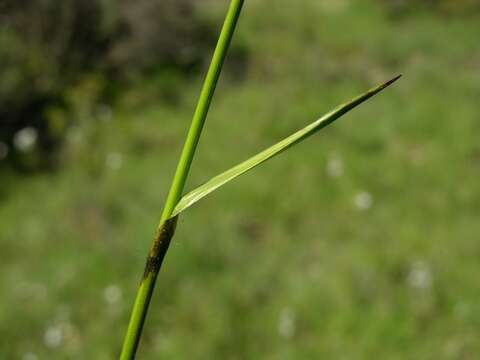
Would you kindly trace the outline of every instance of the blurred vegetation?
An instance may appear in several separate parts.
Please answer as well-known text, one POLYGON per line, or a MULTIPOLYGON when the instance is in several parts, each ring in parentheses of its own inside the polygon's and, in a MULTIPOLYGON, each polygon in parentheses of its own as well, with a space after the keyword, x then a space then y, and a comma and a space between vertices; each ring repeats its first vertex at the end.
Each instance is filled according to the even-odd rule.
MULTIPOLYGON (((185 213, 160 278, 139 355, 140 359, 374 359, 476 359, 480 357, 480 266, 480 184, 480 123, 478 119, 480 84, 479 13, 465 1, 446 1, 442 4, 459 4, 452 11, 443 5, 415 6, 413 0, 402 16, 392 16, 394 1, 338 0, 279 0, 275 1, 248 0, 234 41, 249 60, 238 64, 239 57, 229 57, 200 145, 188 189, 257 152, 356 94, 400 71, 405 75, 397 85, 287 155, 238 180, 185 213)), ((201 64, 208 60, 212 43, 199 52, 198 68, 161 65, 165 71, 143 70, 125 88, 122 81, 114 82, 115 102, 98 101, 111 75, 99 66, 61 92, 61 101, 70 105, 67 113, 62 106, 50 108, 48 118, 74 118, 65 131, 59 170, 24 176, 5 170, 0 175, 0 294, 0 359, 112 359, 118 354, 136 287, 202 81, 201 64)), ((200 25, 204 19, 213 33, 219 28, 227 1, 207 0, 196 2, 200 25)), ((29 131, 19 137, 28 146, 29 131)))
POLYGON ((60 2, 52 0, 36 0, 25 2, 6 0, 0 3, 0 125, 0 141, 13 150, 10 155, 15 164, 27 168, 46 165, 44 159, 50 162, 54 159, 50 155, 64 136, 66 128, 70 126, 75 99, 69 97, 70 93, 86 87, 91 91, 91 82, 95 82, 95 91, 87 94, 93 107, 98 102, 111 101, 116 91, 130 81, 140 77, 167 70, 188 73, 204 59, 215 37, 211 30, 211 24, 196 11, 194 0, 142 0, 133 2, 125 0, 68 0, 60 2), (34 132, 38 144, 34 158, 25 159, 21 151, 15 151, 15 134, 25 127, 34 132), (69 113, 59 117, 62 111, 69 113))
POLYGON ((403 15, 407 12, 416 11, 420 9, 439 12, 445 15, 464 15, 480 11, 480 3, 476 0, 380 0, 381 3, 389 7, 392 15, 403 15))
MULTIPOLYGON (((26 2, 5 0, 0 3, 0 125, 0 153, 9 151, 5 158, 18 169, 27 170, 51 167, 58 163, 58 148, 64 140, 67 128, 78 122, 77 100, 71 98, 70 94, 78 95, 82 90, 95 91, 80 95, 89 100, 90 113, 101 112, 106 109, 105 105, 114 102, 119 92, 152 76, 158 80, 157 85, 163 89, 155 89, 153 96, 175 99, 177 84, 183 77, 197 73, 208 56, 216 36, 209 12, 193 0, 142 0, 134 2, 126 0, 89 0, 83 1, 69 0, 59 3, 53 0, 34 0, 26 2), (29 136, 34 136, 35 149, 27 154, 22 149, 22 135, 29 142, 29 136)), ((480 8, 476 0, 425 0, 421 1, 401 0, 389 0, 380 2, 393 17, 402 17, 421 9, 447 15, 460 15, 476 13, 480 8)), ((246 52, 240 48, 236 52, 237 70, 245 65, 246 52)))

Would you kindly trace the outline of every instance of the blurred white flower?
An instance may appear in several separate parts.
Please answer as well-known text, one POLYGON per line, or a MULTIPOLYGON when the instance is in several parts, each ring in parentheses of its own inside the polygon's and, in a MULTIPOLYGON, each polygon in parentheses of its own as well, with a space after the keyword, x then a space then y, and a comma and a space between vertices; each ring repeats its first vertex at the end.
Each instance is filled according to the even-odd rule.
POLYGON ((339 156, 333 155, 335 156, 331 156, 328 160, 326 169, 327 175, 333 178, 337 178, 342 176, 344 172, 344 165, 342 160, 339 156))
POLYGON ((6 158, 8 154, 9 150, 8 145, 3 142, 0 141, 0 160, 2 160, 6 158))
POLYGON ((371 194, 367 192, 364 191, 359 193, 355 196, 354 201, 356 208, 361 211, 365 211, 371 208, 373 204, 373 199, 371 194))
POLYGON ((16 149, 22 152, 26 152, 31 151, 34 147, 37 141, 38 137, 38 132, 35 128, 31 127, 27 127, 20 130, 14 135, 13 142, 16 149))
POLYGON ((44 342, 47 347, 52 348, 58 348, 62 343, 63 339, 63 335, 64 335, 61 327, 57 325, 54 325, 47 328, 44 335, 44 342))
POLYGON ((295 335, 296 329, 296 316, 294 312, 291 308, 285 307, 280 313, 278 321, 278 332, 281 337, 287 338, 291 338, 295 335))
POLYGON ((35 354, 31 352, 27 352, 29 353, 25 353, 22 357, 22 360, 38 360, 38 356, 35 354))
POLYGON ((418 262, 413 263, 410 269, 407 279, 408 285, 414 289, 421 290, 425 290, 430 288, 432 284, 432 275, 429 267, 427 263, 420 261, 416 261, 418 262))
POLYGON ((104 301, 111 305, 118 303, 121 300, 122 296, 122 292, 120 287, 116 285, 109 285, 104 289, 103 293, 104 301))
POLYGON ((106 166, 113 170, 117 170, 121 168, 123 164, 123 158, 122 154, 117 152, 112 152, 114 153, 109 153, 106 158, 106 166))

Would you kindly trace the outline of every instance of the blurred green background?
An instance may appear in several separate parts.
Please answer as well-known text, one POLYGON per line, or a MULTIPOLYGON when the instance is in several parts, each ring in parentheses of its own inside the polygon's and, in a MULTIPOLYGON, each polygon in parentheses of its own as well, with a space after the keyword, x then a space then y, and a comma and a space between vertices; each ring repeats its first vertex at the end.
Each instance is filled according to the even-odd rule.
MULTIPOLYGON (((193 166, 188 190, 298 129, 344 101, 400 72, 402 80, 322 133, 202 201, 183 216, 158 281, 138 359, 478 359, 480 355, 480 124, 478 113, 480 94, 480 6, 476 0, 375 0, 246 0, 245 7, 193 166)), ((160 0, 17 1, 0 1, 0 359, 114 359, 118 354, 144 262, 228 1, 160 0)))

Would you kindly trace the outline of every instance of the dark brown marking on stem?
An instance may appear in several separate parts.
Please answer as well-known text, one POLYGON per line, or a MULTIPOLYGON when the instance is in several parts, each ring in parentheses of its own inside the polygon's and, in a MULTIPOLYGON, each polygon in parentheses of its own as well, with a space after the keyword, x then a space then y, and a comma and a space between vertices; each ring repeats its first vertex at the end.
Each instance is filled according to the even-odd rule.
POLYGON ((164 256, 168 249, 171 240, 175 232, 178 216, 176 216, 167 220, 157 229, 152 247, 147 258, 145 269, 143 277, 144 279, 150 275, 148 274, 156 275, 158 272, 163 261, 164 256))

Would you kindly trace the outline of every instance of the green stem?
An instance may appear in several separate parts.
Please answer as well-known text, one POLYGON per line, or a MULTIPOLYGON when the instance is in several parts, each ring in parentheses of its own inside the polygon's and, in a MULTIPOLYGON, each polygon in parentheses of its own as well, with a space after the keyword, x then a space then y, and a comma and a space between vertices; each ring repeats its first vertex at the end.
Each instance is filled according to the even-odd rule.
POLYGON ((172 213, 181 197, 196 149, 208 112, 210 105, 222 68, 243 4, 245 0, 232 0, 229 7, 226 17, 198 102, 176 171, 165 205, 155 237, 147 259, 144 275, 139 287, 133 307, 120 358, 122 360, 134 359, 141 335, 150 302, 161 265, 175 231, 176 218, 171 218, 172 213))

